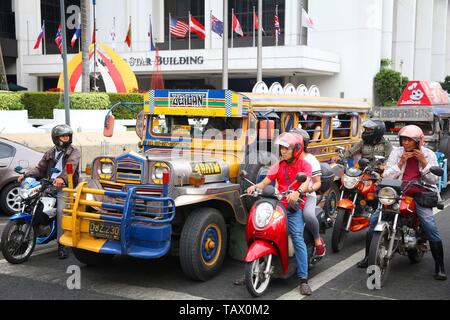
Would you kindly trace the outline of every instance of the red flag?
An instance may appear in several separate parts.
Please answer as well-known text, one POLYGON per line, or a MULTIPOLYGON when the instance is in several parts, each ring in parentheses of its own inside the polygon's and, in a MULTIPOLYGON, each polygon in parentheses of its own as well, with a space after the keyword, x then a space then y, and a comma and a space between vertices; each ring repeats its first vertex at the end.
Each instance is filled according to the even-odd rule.
POLYGON ((33 48, 33 49, 37 49, 39 46, 41 41, 44 37, 44 24, 42 24, 41 30, 39 35, 33 48))
MULTIPOLYGON (((259 21, 255 11, 253 11, 254 28, 254 30, 258 30, 259 21)), ((262 32, 265 32, 263 26, 262 28, 262 32)))
POLYGON ((92 38, 91 42, 93 45, 96 41, 96 27, 95 22, 94 20, 94 25, 92 33, 92 38))
POLYGON ((159 50, 157 46, 156 48, 155 60, 154 65, 153 72, 151 78, 151 82, 150 89, 164 89, 164 81, 162 72, 160 66, 161 62, 160 64, 159 50))
POLYGON ((128 31, 126 36, 125 43, 127 43, 128 47, 131 48, 132 35, 131 32, 131 21, 129 24, 128 31))
POLYGON ((232 19, 232 27, 233 31, 240 35, 242 37, 244 36, 240 23, 235 14, 233 12, 232 19))
POLYGON ((203 25, 191 15, 190 18, 190 31, 196 33, 200 39, 205 39, 205 29, 203 25))

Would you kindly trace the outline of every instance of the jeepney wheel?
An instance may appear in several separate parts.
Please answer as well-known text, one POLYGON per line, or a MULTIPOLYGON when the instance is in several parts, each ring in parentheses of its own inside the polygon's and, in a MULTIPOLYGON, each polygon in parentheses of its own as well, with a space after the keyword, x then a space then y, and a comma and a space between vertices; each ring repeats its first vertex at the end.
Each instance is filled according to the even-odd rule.
POLYGON ((114 255, 110 254, 105 254, 93 252, 87 250, 76 248, 72 248, 73 253, 76 259, 82 263, 88 265, 94 266, 106 264, 110 262, 113 259, 114 255))
POLYGON ((199 208, 192 211, 187 218, 182 229, 180 241, 180 261, 182 269, 186 275, 195 280, 205 281, 217 274, 221 268, 226 253, 227 239, 227 231, 225 222, 219 210, 212 208, 199 208))

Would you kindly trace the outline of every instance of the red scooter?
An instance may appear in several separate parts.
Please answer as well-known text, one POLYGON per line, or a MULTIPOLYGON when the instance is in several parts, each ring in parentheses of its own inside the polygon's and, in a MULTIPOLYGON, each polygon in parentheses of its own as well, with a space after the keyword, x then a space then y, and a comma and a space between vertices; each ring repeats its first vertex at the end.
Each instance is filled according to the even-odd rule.
MULTIPOLYGON (((245 284, 250 294, 256 297, 263 295, 267 288, 272 277, 285 279, 293 275, 296 270, 296 264, 292 242, 288 235, 287 220, 285 206, 278 202, 294 191, 291 190, 281 193, 273 186, 269 185, 262 190, 258 189, 252 194, 244 194, 241 196, 252 196, 258 199, 251 208, 249 214, 246 229, 246 237, 248 248, 244 259, 245 265, 245 284)), ((315 248, 314 239, 311 233, 305 227, 304 238, 307 247, 309 267, 311 269, 321 258, 315 257, 315 248)), ((316 207, 316 216, 319 222, 321 231, 325 230, 326 216, 322 208, 316 207)), ((303 182, 306 180, 306 176, 299 172, 296 177, 296 181, 303 182)), ((249 182, 255 184, 245 178, 247 172, 243 171, 240 175, 249 182)))

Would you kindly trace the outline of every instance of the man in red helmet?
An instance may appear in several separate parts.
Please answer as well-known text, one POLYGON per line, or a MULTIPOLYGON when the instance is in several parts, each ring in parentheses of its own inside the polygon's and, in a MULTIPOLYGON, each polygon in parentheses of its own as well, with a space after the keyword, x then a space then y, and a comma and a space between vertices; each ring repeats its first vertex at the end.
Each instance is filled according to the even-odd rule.
POLYGON ((312 292, 308 284, 308 263, 307 250, 303 235, 304 228, 303 207, 303 202, 299 207, 298 202, 301 194, 307 192, 312 173, 311 165, 300 157, 304 149, 304 144, 302 136, 291 132, 285 132, 279 136, 275 143, 280 146, 281 160, 271 167, 267 175, 264 180, 257 184, 248 188, 247 193, 252 194, 256 188, 263 189, 276 180, 279 192, 284 192, 289 189, 295 191, 291 193, 284 199, 280 201, 287 209, 288 230, 291 236, 295 250, 297 266, 297 274, 300 280, 300 293, 303 295, 311 295, 312 292), (296 175, 300 172, 305 173, 308 177, 306 181, 302 183, 296 182, 296 175))
MULTIPOLYGON (((400 147, 393 150, 387 161, 386 168, 383 175, 385 178, 400 179, 406 181, 422 180, 430 184, 437 184, 439 177, 430 172, 430 167, 438 165, 437 158, 434 152, 424 146, 424 134, 420 127, 413 125, 409 125, 402 128, 399 133, 400 147)), ((446 280, 447 277, 445 272, 444 265, 443 247, 442 243, 431 208, 421 206, 416 201, 416 211, 424 232, 429 242, 432 255, 435 261, 435 271, 434 278, 437 280, 446 280)), ((372 215, 369 229, 366 236, 366 256, 358 265, 358 267, 368 267, 367 258, 368 247, 373 234, 373 230, 377 223, 379 214, 377 212, 372 215)), ((414 190, 407 192, 414 197, 413 195, 422 191, 416 187, 414 190)))

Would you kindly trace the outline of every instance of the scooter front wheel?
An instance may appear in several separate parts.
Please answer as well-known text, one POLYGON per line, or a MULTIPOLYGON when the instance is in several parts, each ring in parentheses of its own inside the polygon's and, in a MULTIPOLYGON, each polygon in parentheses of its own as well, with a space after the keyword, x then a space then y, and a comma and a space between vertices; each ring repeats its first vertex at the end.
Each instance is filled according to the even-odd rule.
POLYGON ((247 262, 245 265, 245 281, 246 287, 248 291, 252 296, 257 297, 262 296, 265 292, 268 287, 271 278, 272 272, 272 255, 270 254, 259 258, 251 262, 247 262))
POLYGON ((27 261, 33 252, 36 242, 36 234, 34 229, 31 225, 27 224, 24 221, 16 220, 14 221, 9 221, 5 227, 2 233, 1 240, 2 244, 1 249, 3 255, 7 261, 13 264, 19 264, 27 261), (27 229, 29 229, 27 238, 25 240, 25 236, 27 232, 27 229))

